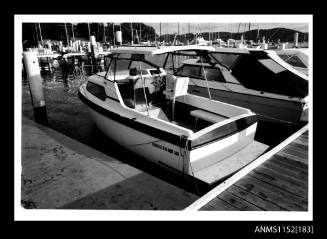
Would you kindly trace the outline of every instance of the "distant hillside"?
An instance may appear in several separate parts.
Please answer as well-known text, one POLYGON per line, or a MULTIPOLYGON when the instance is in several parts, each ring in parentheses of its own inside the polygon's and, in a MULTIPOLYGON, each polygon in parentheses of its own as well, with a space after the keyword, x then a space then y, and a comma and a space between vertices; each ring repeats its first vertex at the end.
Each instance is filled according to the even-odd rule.
MULTIPOLYGON (((37 46, 37 41, 40 41, 40 30, 39 26, 41 27, 42 39, 61 40, 65 45, 70 40, 77 38, 89 39, 89 29, 91 34, 95 34, 97 41, 113 43, 114 36, 113 32, 121 29, 122 33, 123 43, 128 43, 133 39, 134 43, 138 43, 139 41, 152 41, 159 40, 159 35, 155 33, 154 28, 143 23, 133 23, 132 27, 130 23, 121 23, 120 26, 110 23, 105 25, 102 23, 90 23, 88 28, 88 23, 80 23, 73 25, 70 23, 46 23, 23 23, 23 37, 24 47, 28 47, 37 46), (133 28, 133 36, 131 30, 133 28)), ((292 42, 294 39, 294 33, 297 32, 299 33, 299 42, 308 41, 308 33, 299 32, 291 29, 279 28, 275 28, 271 29, 263 29, 259 31, 259 39, 262 40, 263 35, 266 41, 272 41, 277 42, 278 38, 282 42, 292 42)), ((219 38, 225 40, 232 38, 237 40, 241 38, 242 33, 218 32, 210 32, 211 40, 219 38)), ((244 31, 244 39, 258 41, 258 30, 244 31)), ((175 39, 185 43, 194 39, 193 33, 188 34, 182 34, 175 39)), ((173 42, 176 34, 166 34, 160 36, 160 41, 173 42)), ((201 33, 205 40, 209 40, 209 32, 201 33)))
POLYGON ((40 41, 41 37, 40 31, 42 34, 42 39, 48 39, 61 41, 65 44, 69 41, 75 38, 80 38, 89 39, 89 30, 91 35, 95 35, 96 41, 113 43, 114 35, 113 31, 121 30, 122 32, 123 43, 129 43, 132 39, 132 33, 131 28, 133 28, 133 41, 137 43, 139 40, 143 41, 155 39, 155 32, 154 28, 145 24, 141 23, 134 23, 131 27, 131 23, 123 23, 119 26, 111 23, 105 25, 102 23, 89 23, 89 27, 87 23, 80 23, 72 25, 71 23, 39 23, 23 23, 23 28, 22 34, 23 42, 25 42, 24 47, 30 47, 37 46, 37 42, 40 41))
MULTIPOLYGON (((301 42, 308 41, 308 33, 305 33, 290 29, 282 28, 275 28, 271 29, 265 29, 259 30, 259 36, 257 29, 240 33, 220 32, 210 32, 211 40, 215 39, 220 38, 225 41, 231 38, 237 40, 241 39, 241 35, 244 34, 244 39, 249 40, 257 41, 259 38, 261 41, 264 36, 266 41, 273 41, 277 43, 278 39, 282 42, 290 42, 294 41, 294 33, 297 32, 299 33, 298 41, 301 42)), ((180 40, 184 42, 184 39, 192 39, 194 34, 185 34, 180 36, 180 40)), ((173 42, 174 35, 170 34, 168 35, 163 35, 162 38, 173 42)), ((200 34, 206 39, 204 40, 209 40, 209 32, 204 32, 200 34)))

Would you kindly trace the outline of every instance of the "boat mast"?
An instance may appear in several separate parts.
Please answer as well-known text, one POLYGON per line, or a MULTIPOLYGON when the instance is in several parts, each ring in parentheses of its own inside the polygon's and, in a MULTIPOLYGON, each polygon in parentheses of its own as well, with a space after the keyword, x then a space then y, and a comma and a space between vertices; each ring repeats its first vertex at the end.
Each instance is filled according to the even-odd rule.
POLYGON ((103 23, 103 43, 107 42, 106 41, 105 30, 105 24, 107 23, 103 23))
POLYGON ((89 21, 88 23, 88 28, 89 38, 90 40, 90 30, 89 21))
POLYGON ((179 38, 179 21, 178 24, 178 33, 177 37, 178 41, 180 41, 179 38))
POLYGON ((75 42, 74 32, 73 23, 71 23, 72 27, 72 31, 73 41, 75 42))
POLYGON ((159 43, 161 43, 161 23, 160 21, 160 25, 159 38, 159 43))
POLYGON ((39 39, 38 35, 37 26, 35 22, 35 28, 37 41, 37 48, 39 44, 39 39))
POLYGON ((113 44, 115 48, 115 36, 114 27, 114 23, 112 23, 113 37, 113 44))
POLYGON ((140 31, 139 29, 140 33, 139 36, 140 34, 139 38, 141 43, 141 22, 140 24, 140 31))
POLYGON ((133 36, 133 26, 131 22, 131 45, 133 45, 133 39, 134 41, 133 36))
POLYGON ((42 47, 43 45, 43 41, 42 34, 41 30, 40 23, 38 23, 39 27, 40 34, 41 42, 42 47))
POLYGON ((69 45, 68 34, 67 30, 66 21, 64 24, 65 28, 66 38, 67 44, 67 48, 69 45))

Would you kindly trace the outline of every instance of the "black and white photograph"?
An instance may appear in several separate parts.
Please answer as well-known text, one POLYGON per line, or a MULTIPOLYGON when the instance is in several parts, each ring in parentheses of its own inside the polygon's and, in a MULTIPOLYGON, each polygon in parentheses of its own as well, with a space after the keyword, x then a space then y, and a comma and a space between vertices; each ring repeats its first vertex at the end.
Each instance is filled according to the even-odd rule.
MULTIPOLYGON (((15 186, 15 220, 97 220, 234 221, 288 220, 307 221, 313 220, 312 116, 313 22, 312 15, 127 15, 14 15, 15 66, 15 186)), ((313 228, 309 226, 305 229, 308 234, 313 228)))

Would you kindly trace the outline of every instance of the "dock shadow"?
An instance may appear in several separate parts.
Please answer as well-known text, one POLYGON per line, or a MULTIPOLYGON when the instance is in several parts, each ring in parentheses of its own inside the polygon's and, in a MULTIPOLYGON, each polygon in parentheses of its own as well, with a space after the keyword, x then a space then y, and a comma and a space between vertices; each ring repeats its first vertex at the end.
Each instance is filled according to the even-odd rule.
POLYGON ((82 209, 113 210, 182 210, 198 199, 198 197, 186 191, 182 191, 174 186, 160 180, 151 178, 148 174, 141 173, 104 189, 69 203, 57 209, 82 209))

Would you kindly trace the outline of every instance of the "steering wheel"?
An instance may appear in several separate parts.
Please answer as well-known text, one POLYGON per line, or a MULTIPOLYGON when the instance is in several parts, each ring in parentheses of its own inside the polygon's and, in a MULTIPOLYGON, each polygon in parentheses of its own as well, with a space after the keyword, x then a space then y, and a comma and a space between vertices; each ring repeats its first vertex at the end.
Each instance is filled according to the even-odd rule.
POLYGON ((162 76, 159 74, 155 74, 154 77, 154 79, 153 83, 156 89, 160 89, 165 83, 163 76, 162 76))

